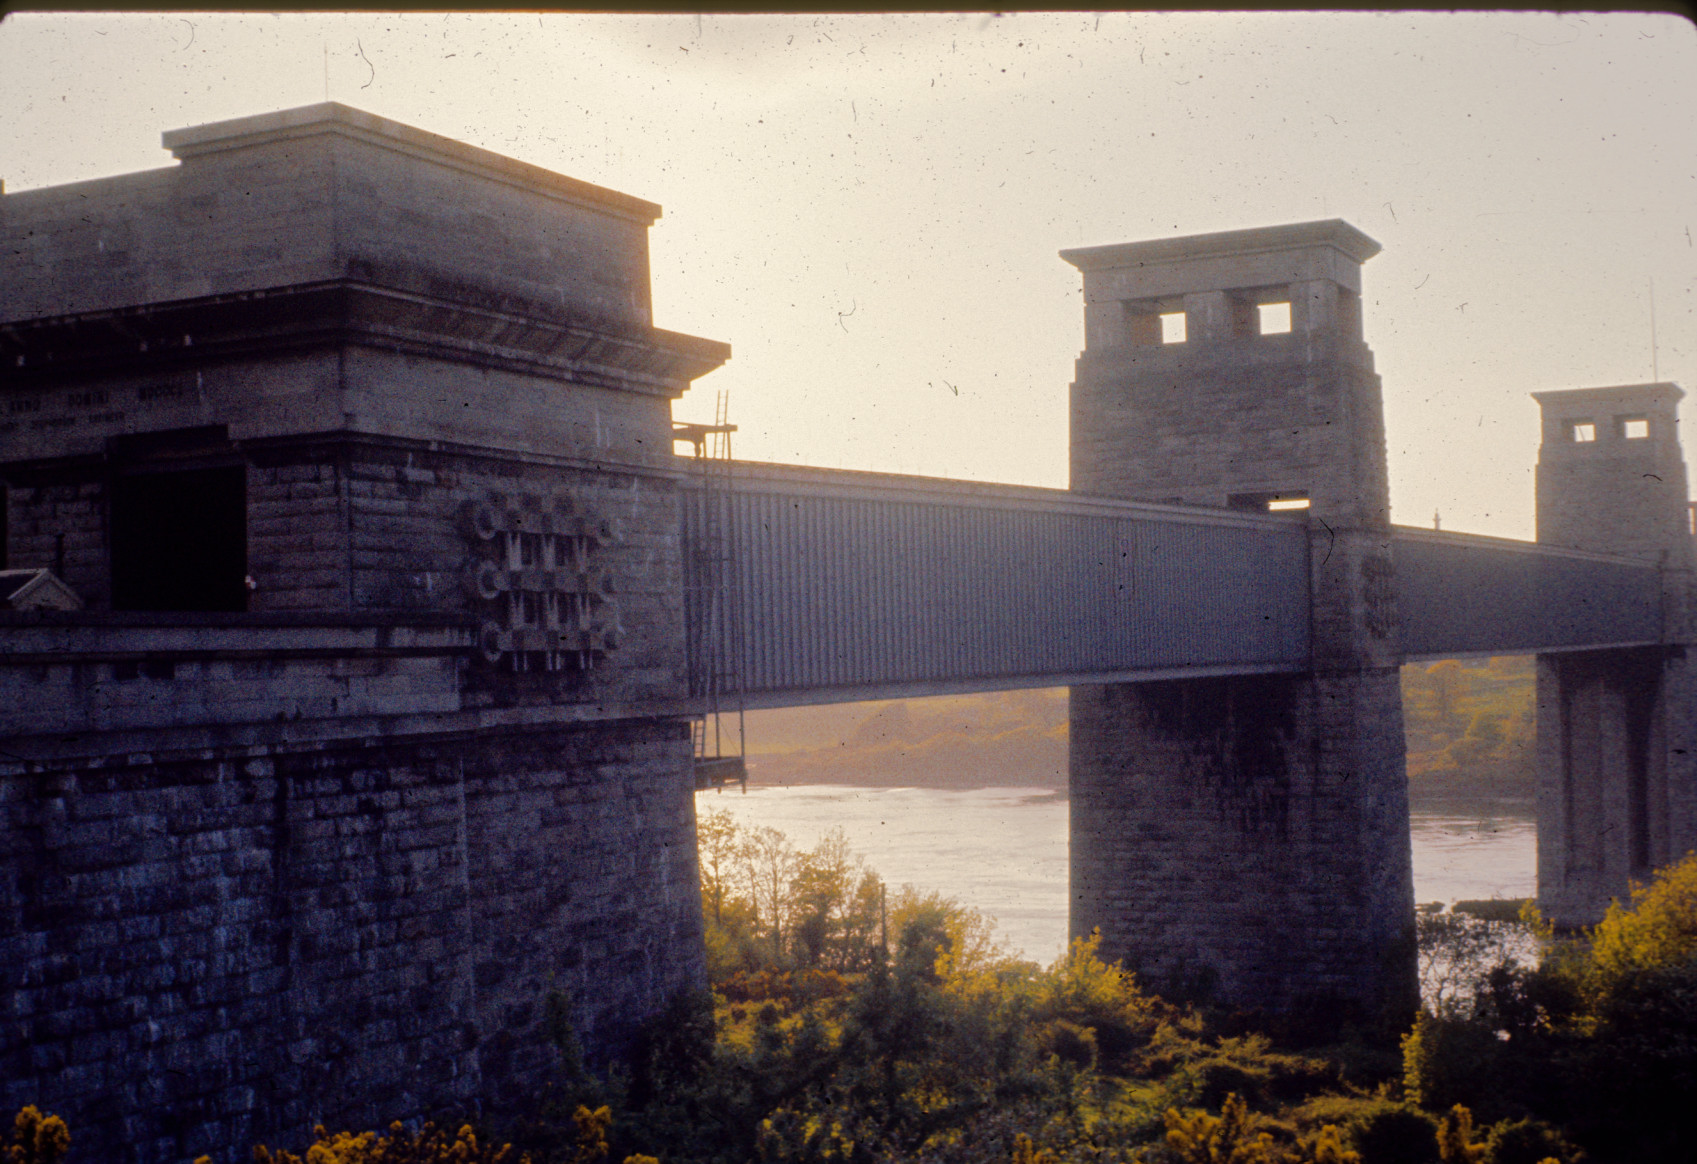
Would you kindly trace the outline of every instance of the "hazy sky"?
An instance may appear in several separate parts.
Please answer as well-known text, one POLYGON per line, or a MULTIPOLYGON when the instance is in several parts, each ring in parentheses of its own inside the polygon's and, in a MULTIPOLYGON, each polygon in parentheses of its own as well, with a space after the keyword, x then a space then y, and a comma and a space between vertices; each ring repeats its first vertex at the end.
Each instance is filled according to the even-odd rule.
POLYGON ((1056 257, 1063 248, 1342 216, 1385 246, 1364 270, 1367 335, 1384 379, 1394 520, 1461 530, 1531 537, 1537 389, 1641 382, 1652 378, 1651 280, 1659 376, 1697 392, 1697 32, 1675 17, 1621 15, 1132 15, 689 17, 486 15, 16 15, 0 23, 0 177, 14 190, 169 164, 161 130, 332 99, 663 204, 666 214, 651 234, 657 324, 732 343, 734 358, 677 406, 680 418, 706 418, 717 390, 728 390, 742 457, 1065 486, 1068 386, 1083 337, 1079 274, 1056 257))

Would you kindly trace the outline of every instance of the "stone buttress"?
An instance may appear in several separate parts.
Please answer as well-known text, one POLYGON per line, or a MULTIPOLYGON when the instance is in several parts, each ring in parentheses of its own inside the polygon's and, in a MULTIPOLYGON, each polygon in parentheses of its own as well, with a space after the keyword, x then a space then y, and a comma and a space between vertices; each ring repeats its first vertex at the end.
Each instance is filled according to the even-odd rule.
POLYGON ((1337 1002, 1365 1013, 1411 1007, 1415 994, 1412 885, 1380 384, 1362 336, 1359 267, 1379 246, 1340 220, 1062 252, 1083 273, 1087 339, 1072 389, 1071 488, 1078 493, 1288 513, 1309 528, 1311 664, 1303 671, 1073 688, 1071 713, 1072 933, 1101 932, 1103 956, 1124 960, 1158 990, 1283 1011, 1337 1002))

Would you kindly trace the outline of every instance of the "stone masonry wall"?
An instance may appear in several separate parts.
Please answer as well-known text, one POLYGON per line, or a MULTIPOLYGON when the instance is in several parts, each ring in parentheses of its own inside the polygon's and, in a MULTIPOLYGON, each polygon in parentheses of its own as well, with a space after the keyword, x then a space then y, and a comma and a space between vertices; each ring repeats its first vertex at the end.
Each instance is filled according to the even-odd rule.
POLYGON ((180 165, 0 196, 0 236, 11 264, 0 286, 0 318, 11 320, 282 286, 339 277, 354 263, 402 260, 433 273, 646 324, 649 314, 646 229, 660 207, 344 107, 325 105, 166 134, 180 165), (256 138, 252 119, 268 122, 256 138))
POLYGON ((348 577, 349 539, 345 459, 335 447, 292 449, 286 454, 262 453, 250 459, 246 472, 248 573, 255 585, 247 606, 253 611, 348 610, 351 606, 348 577))
POLYGON ((5 491, 8 536, 7 559, 10 569, 54 569, 88 606, 105 604, 109 586, 106 545, 105 492, 102 482, 76 473, 57 472, 12 479, 5 491))
POLYGON ((1400 703, 1395 670, 1372 677, 1259 676, 1073 688, 1071 702, 1072 930, 1075 937, 1101 928, 1105 957, 1120 958, 1165 994, 1204 994, 1233 1004, 1287 1010, 1326 1003, 1405 1004, 1413 992, 1410 937, 1402 915, 1410 895, 1406 795, 1400 758, 1400 703))
POLYGON ((1685 758, 1694 727, 1680 709, 1692 707, 1691 679, 1684 660, 1652 648, 1538 656, 1538 721, 1539 905, 1547 917, 1563 927, 1596 924, 1612 899, 1627 899, 1632 884, 1647 882, 1655 870, 1680 859, 1696 845, 1693 784, 1685 758))
POLYGON ((682 594, 679 500, 675 481, 608 470, 599 471, 389 444, 364 443, 348 448, 345 465, 353 605, 357 608, 462 610, 499 622, 501 600, 482 598, 473 585, 477 570, 496 551, 480 544, 467 527, 466 506, 502 497, 515 502, 527 497, 568 496, 581 514, 615 522, 618 540, 592 549, 592 566, 610 576, 613 592, 606 599, 620 630, 617 645, 597 658, 591 671, 555 681, 523 679, 487 669, 473 680, 486 697, 498 691, 501 698, 530 703, 547 689, 547 698, 572 700, 674 698, 682 693, 682 594))
POLYGON ((1079 492, 1150 501, 1224 506, 1232 493, 1274 491, 1309 497, 1329 518, 1343 511, 1388 521, 1388 486, 1383 464, 1384 433, 1378 381, 1366 346, 1323 333, 1258 336, 1220 340, 1211 344, 1121 348, 1082 355, 1072 397, 1071 488, 1079 492), (1340 431, 1360 434, 1359 443, 1341 448, 1340 431))
POLYGON ((321 750, 131 755, 44 767, 8 763, 0 782, 0 1109, 40 1102, 67 1117, 85 1158, 116 1161, 241 1160, 254 1141, 299 1143, 314 1122, 363 1126, 481 1099, 510 1099, 540 1085, 550 1062, 541 1020, 548 991, 562 991, 593 1052, 616 1053, 637 1019, 701 977, 688 736, 684 725, 660 722, 470 737, 335 745, 321 750))

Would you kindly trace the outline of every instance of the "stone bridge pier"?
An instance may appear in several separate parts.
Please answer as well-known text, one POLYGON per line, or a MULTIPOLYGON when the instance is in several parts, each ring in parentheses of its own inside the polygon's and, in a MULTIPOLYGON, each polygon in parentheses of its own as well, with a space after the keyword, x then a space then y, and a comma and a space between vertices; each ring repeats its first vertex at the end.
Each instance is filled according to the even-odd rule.
POLYGON ((1692 532, 1685 466, 1677 433, 1677 404, 1683 393, 1671 382, 1536 393, 1542 412, 1542 436, 1537 475, 1537 540, 1543 544, 1637 557, 1659 564, 1662 574, 1663 646, 1539 655, 1537 673, 1539 904, 1546 917, 1563 927, 1595 924, 1613 899, 1628 899, 1631 886, 1697 846, 1697 683, 1688 653, 1693 637, 1691 617, 1692 532))
POLYGON ((1411 1008, 1416 997, 1410 848, 1380 383, 1361 330, 1360 265, 1380 247, 1348 224, 1337 220, 1062 252, 1083 273, 1087 338, 1071 392, 1071 487, 1076 493, 1288 513, 1308 527, 1311 654, 1305 670, 1071 688, 1072 929, 1075 936, 1101 932, 1103 956, 1123 960, 1163 993, 1201 995, 1243 1006, 1288 1010, 1325 1005, 1371 1013, 1411 1008))

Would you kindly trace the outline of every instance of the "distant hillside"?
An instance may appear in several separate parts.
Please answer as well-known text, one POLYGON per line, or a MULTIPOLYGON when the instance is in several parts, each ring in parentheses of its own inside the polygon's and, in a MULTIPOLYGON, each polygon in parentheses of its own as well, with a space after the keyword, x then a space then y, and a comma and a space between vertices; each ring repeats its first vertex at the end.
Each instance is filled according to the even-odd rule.
MULTIPOLYGON (((956 788, 1025 786, 1065 789, 1067 765, 1067 692, 1064 688, 749 712, 747 717, 750 778, 761 784, 915 785, 956 788)), ((1411 801, 1417 810, 1504 815, 1529 815, 1533 796, 1533 668, 1530 656, 1409 665, 1402 676, 1411 801)))
POLYGON ((763 783, 835 783, 865 785, 916 785, 957 788, 1026 786, 1065 789, 1067 764, 1067 691, 1063 688, 749 712, 748 721, 750 779, 763 783))
POLYGON ((1479 660, 1451 660, 1406 666, 1401 673, 1411 798, 1416 808, 1531 815, 1535 788, 1535 698, 1534 661, 1530 655, 1479 660))

